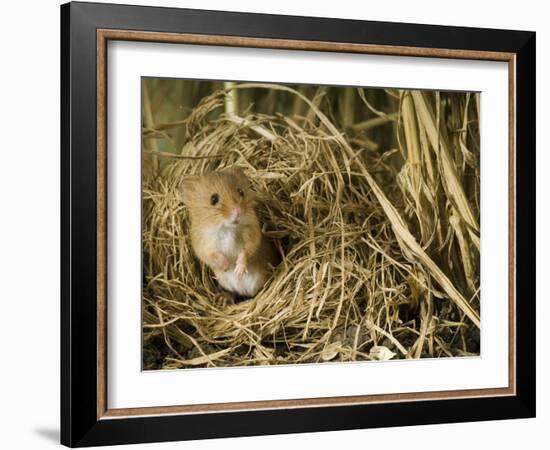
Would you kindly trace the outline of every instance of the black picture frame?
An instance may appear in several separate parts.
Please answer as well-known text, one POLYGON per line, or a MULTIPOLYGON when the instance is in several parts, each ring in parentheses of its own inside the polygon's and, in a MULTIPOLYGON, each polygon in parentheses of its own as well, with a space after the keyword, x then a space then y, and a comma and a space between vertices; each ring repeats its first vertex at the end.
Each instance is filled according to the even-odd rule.
POLYGON ((534 417, 535 413, 535 132, 535 33, 531 32, 350 20, 87 3, 78 2, 61 5, 61 359, 61 443, 72 447, 321 431, 534 417), (513 53, 515 57, 515 123, 516 253, 515 258, 516 334, 515 395, 473 398, 327 406, 117 418, 98 418, 98 405, 97 258, 97 86, 96 73, 98 29, 128 30, 324 42, 513 53))

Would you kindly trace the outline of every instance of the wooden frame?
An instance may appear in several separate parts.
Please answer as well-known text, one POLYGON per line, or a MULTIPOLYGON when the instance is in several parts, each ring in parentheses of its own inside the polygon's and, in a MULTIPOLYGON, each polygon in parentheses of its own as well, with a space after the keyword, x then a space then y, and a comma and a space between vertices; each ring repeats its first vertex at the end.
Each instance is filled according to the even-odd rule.
POLYGON ((534 187, 535 139, 535 34, 525 32, 294 17, 81 3, 62 5, 62 162, 62 318, 62 444, 76 446, 327 430, 523 417, 533 417, 535 412, 534 305, 535 191, 534 187), (509 67, 509 186, 509 257, 509 384, 508 388, 290 400, 122 409, 109 409, 106 400, 106 193, 106 52, 108 40, 124 40, 379 54, 505 61, 509 67))

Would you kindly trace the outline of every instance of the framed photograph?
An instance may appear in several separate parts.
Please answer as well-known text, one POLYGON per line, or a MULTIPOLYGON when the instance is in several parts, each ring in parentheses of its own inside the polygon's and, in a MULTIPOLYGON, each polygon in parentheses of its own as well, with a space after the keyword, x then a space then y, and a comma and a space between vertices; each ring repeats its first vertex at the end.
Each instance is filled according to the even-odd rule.
POLYGON ((70 447, 535 417, 535 33, 531 32, 71 2, 61 7, 62 113, 61 442, 70 447))

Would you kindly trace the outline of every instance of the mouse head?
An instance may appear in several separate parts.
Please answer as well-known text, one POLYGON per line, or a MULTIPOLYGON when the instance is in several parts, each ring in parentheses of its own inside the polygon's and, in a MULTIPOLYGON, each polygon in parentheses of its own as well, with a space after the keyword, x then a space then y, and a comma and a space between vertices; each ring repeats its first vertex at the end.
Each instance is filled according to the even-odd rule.
POLYGON ((235 227, 246 224, 255 218, 254 208, 256 201, 255 193, 250 188, 250 182, 239 167, 216 172, 212 172, 199 176, 188 176, 182 182, 182 200, 189 209, 193 224, 201 226, 230 227, 235 227))

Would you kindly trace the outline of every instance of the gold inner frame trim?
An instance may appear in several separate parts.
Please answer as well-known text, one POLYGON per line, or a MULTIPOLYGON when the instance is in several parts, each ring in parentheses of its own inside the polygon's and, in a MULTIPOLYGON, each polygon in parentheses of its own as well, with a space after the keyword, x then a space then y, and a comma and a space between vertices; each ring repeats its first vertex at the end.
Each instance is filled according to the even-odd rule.
POLYGON ((516 300, 515 296, 516 278, 516 238, 515 234, 516 212, 515 134, 516 124, 515 98, 516 94, 516 53, 436 48, 429 48, 332 42, 255 38, 232 36, 186 34, 107 29, 97 29, 97 242, 97 419, 114 419, 124 417, 227 412, 249 410, 281 409, 416 401, 439 400, 482 397, 511 396, 516 394, 516 300), (508 342, 509 356, 508 387, 498 388, 352 396, 236 402, 193 405, 153 406, 148 407, 109 409, 107 402, 107 251, 107 175, 107 44, 108 40, 113 40, 241 47, 371 54, 419 57, 483 60, 507 62, 509 75, 509 227, 509 333, 508 342))

